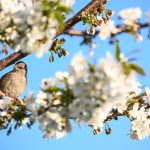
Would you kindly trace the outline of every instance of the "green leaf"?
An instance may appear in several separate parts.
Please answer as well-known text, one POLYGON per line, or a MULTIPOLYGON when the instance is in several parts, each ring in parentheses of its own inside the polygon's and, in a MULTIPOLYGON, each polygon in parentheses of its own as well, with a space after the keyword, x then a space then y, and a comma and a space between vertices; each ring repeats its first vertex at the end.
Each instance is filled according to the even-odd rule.
POLYGON ((67 91, 66 92, 65 90, 61 96, 61 101, 63 105, 63 106, 67 106, 71 103, 74 98, 72 93, 71 90, 67 89, 67 91))
POLYGON ((59 92, 61 92, 61 88, 54 86, 49 88, 46 90, 42 90, 45 92, 50 93, 50 94, 54 92, 54 93, 59 92))
POLYGON ((133 70, 142 75, 145 75, 145 73, 143 69, 139 66, 136 64, 129 64, 132 70, 133 70))
POLYGON ((120 60, 120 54, 121 52, 118 42, 115 42, 115 54, 116 60, 120 62, 121 58, 120 60))
POLYGON ((130 74, 131 70, 130 64, 127 63, 127 62, 123 62, 121 63, 123 67, 123 69, 125 74, 128 75, 130 74))

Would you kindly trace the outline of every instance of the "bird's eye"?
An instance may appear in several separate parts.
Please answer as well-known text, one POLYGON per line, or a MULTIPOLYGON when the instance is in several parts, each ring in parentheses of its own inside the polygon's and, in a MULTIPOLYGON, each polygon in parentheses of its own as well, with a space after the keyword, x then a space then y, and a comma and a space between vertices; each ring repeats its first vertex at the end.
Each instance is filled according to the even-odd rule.
POLYGON ((22 66, 18 66, 18 69, 23 69, 23 67, 22 66))

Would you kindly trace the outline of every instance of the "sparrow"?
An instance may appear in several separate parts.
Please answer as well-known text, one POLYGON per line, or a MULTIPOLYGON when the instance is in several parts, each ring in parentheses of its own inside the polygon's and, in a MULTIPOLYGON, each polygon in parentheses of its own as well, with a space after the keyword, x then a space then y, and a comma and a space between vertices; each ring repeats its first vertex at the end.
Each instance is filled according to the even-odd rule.
POLYGON ((1 91, 6 95, 4 96, 8 96, 12 98, 17 99, 24 91, 27 85, 27 66, 24 62, 20 61, 16 63, 12 71, 9 72, 3 75, 0 79, 0 91, 1 91))

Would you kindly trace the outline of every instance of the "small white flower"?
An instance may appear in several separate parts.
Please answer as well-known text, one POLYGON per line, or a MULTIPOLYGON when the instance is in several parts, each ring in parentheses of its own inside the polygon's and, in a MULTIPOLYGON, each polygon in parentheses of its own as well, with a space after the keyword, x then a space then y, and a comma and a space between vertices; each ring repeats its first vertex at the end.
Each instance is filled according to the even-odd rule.
POLYGON ((104 40, 109 37, 113 34, 115 34, 119 31, 118 28, 115 27, 115 25, 114 21, 111 20, 106 23, 107 24, 103 23, 99 28, 99 32, 100 31, 99 35, 102 40, 104 40))
POLYGON ((6 110, 11 102, 11 99, 10 98, 5 96, 5 98, 4 96, 1 100, 0 98, 0 109, 5 110, 6 110))
POLYGON ((42 106, 46 106, 46 104, 47 104, 45 100, 50 100, 51 97, 50 94, 46 93, 42 91, 40 91, 37 95, 36 103, 42 106))
POLYGON ((140 8, 138 7, 136 8, 128 8, 120 11, 119 14, 119 18, 120 16, 123 20, 124 18, 124 23, 127 25, 132 25, 138 21, 139 18, 140 20, 142 13, 142 12, 140 8))
POLYGON ((43 139, 47 140, 51 138, 54 138, 59 139, 65 137, 67 134, 68 133, 64 130, 61 131, 57 130, 52 130, 51 128, 51 131, 44 134, 43 139))
POLYGON ((115 78, 120 74, 121 75, 122 70, 122 66, 117 62, 115 61, 112 55, 113 54, 111 54, 108 52, 107 51, 106 57, 101 59, 100 60, 99 65, 99 69, 104 72, 107 76, 112 78, 115 77, 115 78))
POLYGON ((75 0, 61 0, 61 4, 68 7, 72 6, 75 2, 75 0))
POLYGON ((43 137, 44 139, 55 138, 61 138, 63 137, 71 130, 69 122, 68 122, 63 118, 59 112, 54 112, 56 113, 48 111, 47 111, 37 118, 39 122, 40 126, 40 129, 44 131, 44 135, 43 137))
POLYGON ((28 119, 27 117, 23 119, 22 122, 23 124, 27 124, 29 121, 29 117, 28 119))
POLYGON ((7 111, 2 111, 0 114, 0 116, 4 116, 3 117, 7 115, 7 111))
POLYGON ((46 90, 50 88, 51 87, 56 86, 57 82, 56 84, 56 79, 54 78, 50 78, 48 79, 43 79, 41 85, 41 89, 45 91, 46 90))
POLYGON ((69 105, 70 117, 75 118, 81 120, 86 120, 87 119, 87 115, 84 104, 84 100, 79 99, 75 99, 72 104, 69 105))
POLYGON ((150 126, 149 122, 145 121, 144 122, 140 120, 136 119, 138 120, 133 120, 132 123, 132 131, 133 135, 131 135, 131 138, 136 139, 142 140, 143 139, 150 135, 150 129, 149 124, 150 126))
POLYGON ((104 102, 106 103, 102 104, 102 106, 98 108, 94 109, 91 117, 89 121, 88 122, 89 124, 93 126, 97 126, 101 128, 103 128, 105 119, 107 118, 112 109, 113 103, 111 102, 104 102))
POLYGON ((113 108, 118 110, 119 113, 123 113, 127 108, 127 99, 116 99, 118 100, 114 100, 114 103, 113 108))
POLYGON ((58 71, 57 73, 56 71, 55 77, 60 81, 65 81, 63 80, 68 78, 68 72, 64 72, 58 71))
POLYGON ((49 100, 51 96, 49 96, 51 95, 42 91, 40 91, 37 95, 38 100, 39 99, 43 99, 44 101, 44 99, 49 100))
POLYGON ((33 98, 33 94, 31 91, 25 98, 24 100, 26 104, 27 108, 28 109, 34 114, 38 113, 36 112, 35 101, 37 101, 33 98))
POLYGON ((73 58, 71 62, 71 66, 77 73, 83 71, 84 71, 84 70, 87 66, 87 59, 83 56, 81 52, 80 52, 76 54, 73 58))
POLYGON ((147 119, 147 115, 146 111, 144 107, 141 107, 139 110, 139 105, 140 104, 136 103, 133 105, 133 109, 129 111, 129 114, 131 118, 142 120, 146 120, 147 119))
POLYGON ((147 86, 145 90, 146 92, 146 96, 144 97, 145 103, 150 104, 150 90, 147 86))

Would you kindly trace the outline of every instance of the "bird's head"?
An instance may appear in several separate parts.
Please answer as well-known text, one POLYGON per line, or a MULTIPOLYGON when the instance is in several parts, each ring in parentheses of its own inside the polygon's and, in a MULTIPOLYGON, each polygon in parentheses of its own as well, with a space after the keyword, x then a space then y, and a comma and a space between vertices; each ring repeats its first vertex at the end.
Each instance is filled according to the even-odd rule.
POLYGON ((16 63, 14 67, 14 70, 19 71, 27 72, 27 66, 24 62, 20 61, 16 63))

